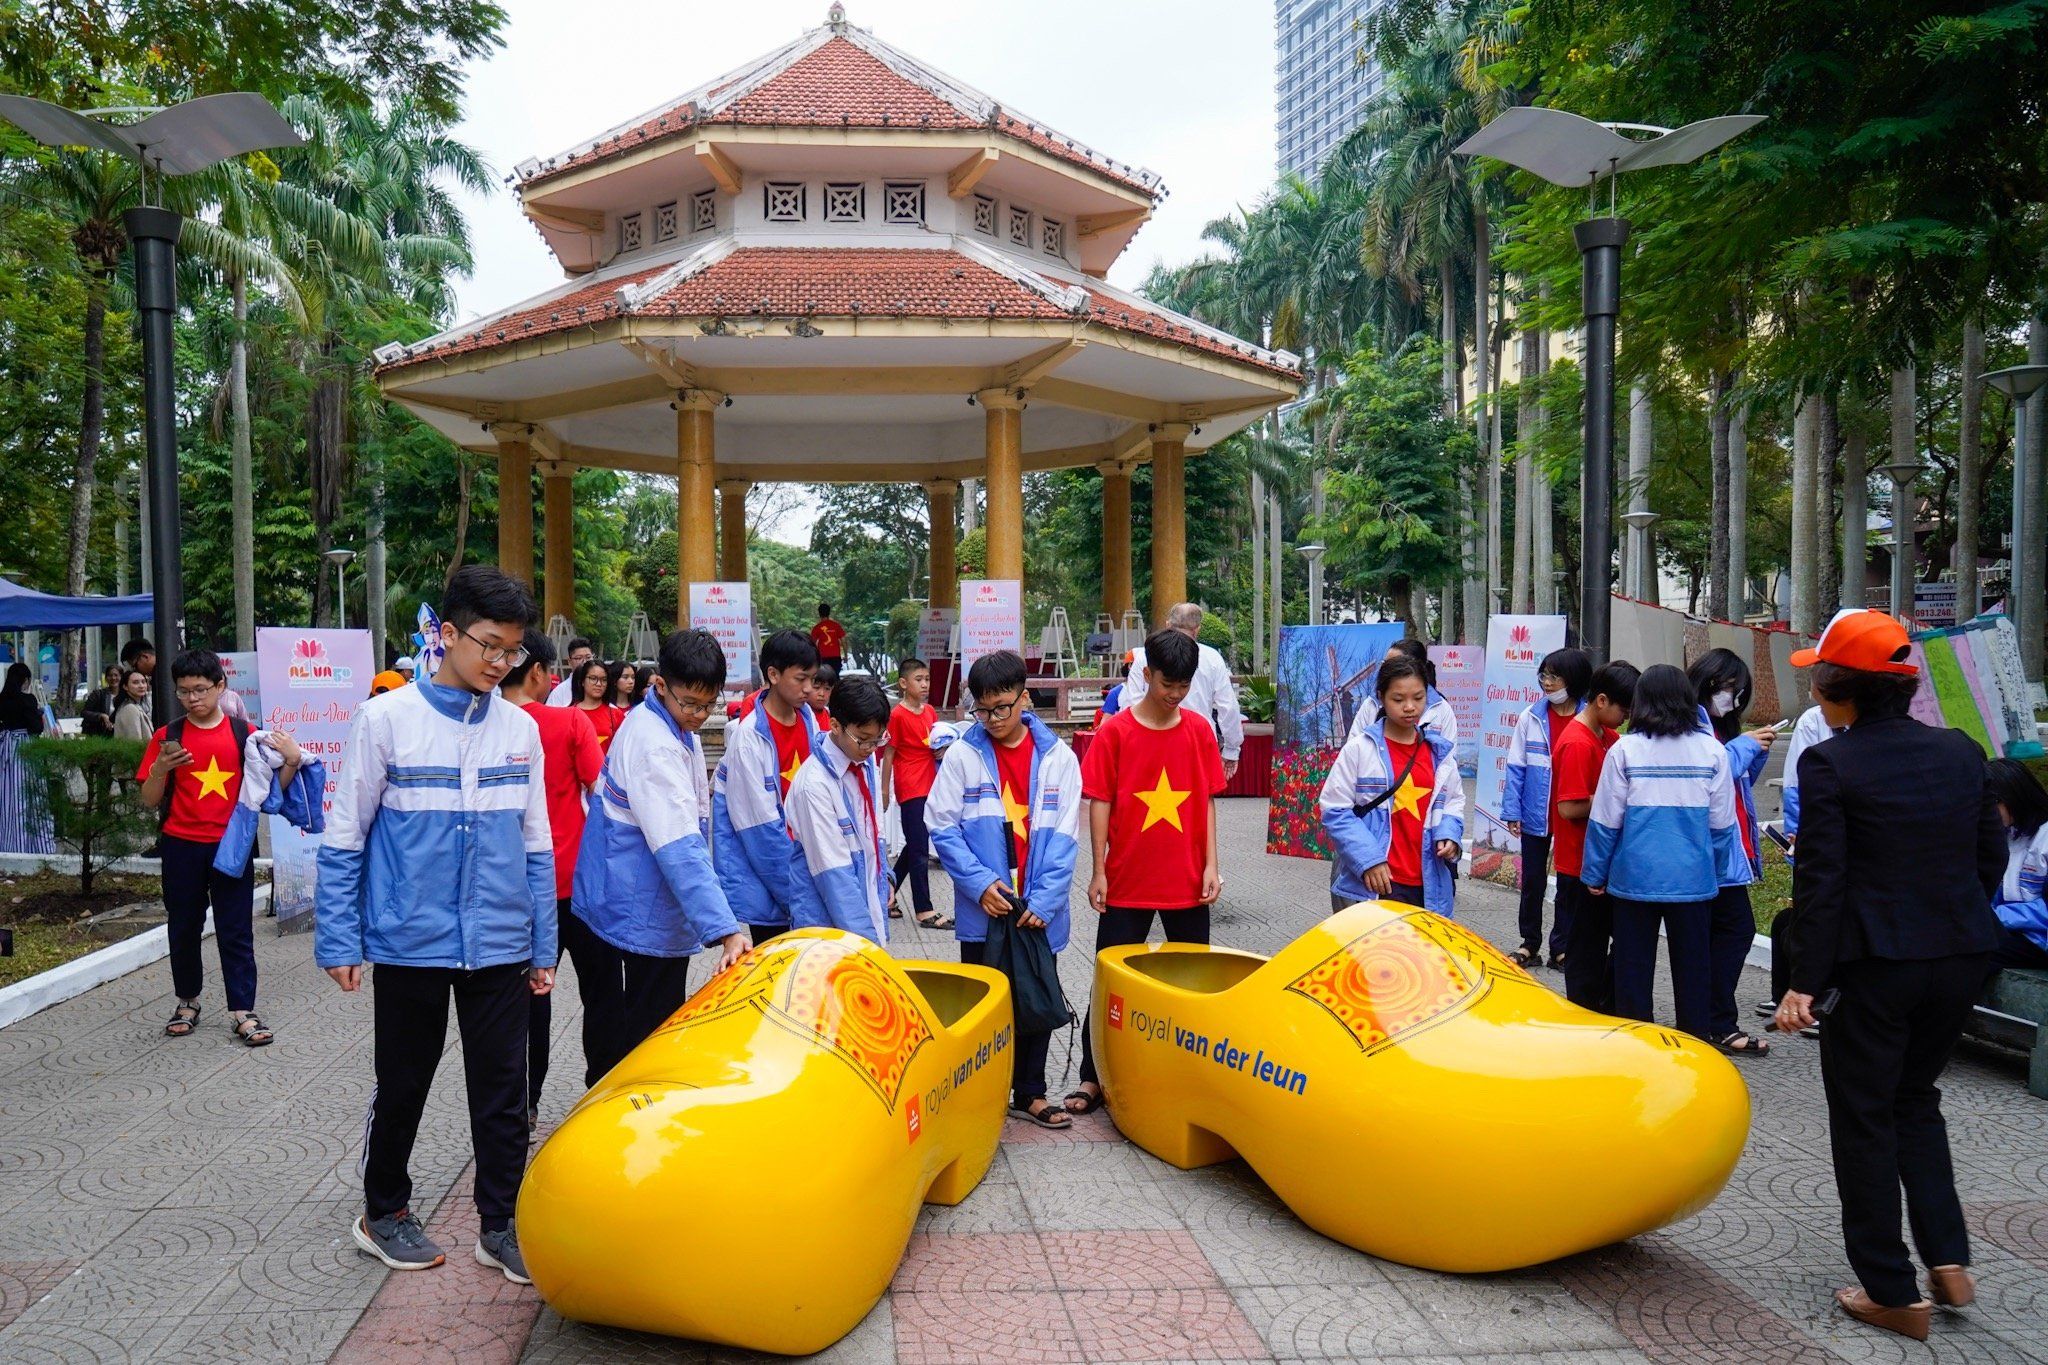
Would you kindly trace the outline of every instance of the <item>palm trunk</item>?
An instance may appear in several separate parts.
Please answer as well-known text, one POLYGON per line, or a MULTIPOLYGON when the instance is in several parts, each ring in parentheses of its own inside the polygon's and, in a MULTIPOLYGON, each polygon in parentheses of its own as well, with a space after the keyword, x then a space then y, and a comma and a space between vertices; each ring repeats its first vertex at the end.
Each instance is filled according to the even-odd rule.
POLYGON ((1816 471, 1814 510, 1815 574, 1819 599, 1817 619, 1823 622, 1830 620, 1841 605, 1853 605, 1840 597, 1841 579, 1838 569, 1835 514, 1836 464, 1840 446, 1841 426, 1834 394, 1832 389, 1818 397, 1816 471))
POLYGON ((370 497, 367 517, 363 580, 367 623, 371 634, 373 660, 381 667, 385 660, 387 567, 386 546, 384 533, 385 493, 383 461, 380 454, 372 459, 370 497))
POLYGON ((1535 426, 1534 382, 1536 373, 1537 340, 1533 330, 1524 330, 1519 337, 1520 351, 1518 397, 1518 447, 1515 463, 1515 514, 1512 548, 1513 559, 1509 610, 1517 614, 1527 614, 1532 610, 1531 577, 1533 495, 1536 477, 1533 450, 1533 433, 1535 426))
POLYGON ((1727 528, 1728 584, 1730 619, 1739 622, 1747 616, 1747 515, 1749 487, 1747 433, 1748 407, 1743 406, 1730 413, 1728 435, 1728 507, 1727 528))
POLYGON ((1817 453, 1817 402, 1804 394, 1795 399, 1792 472, 1792 520, 1790 577, 1791 583, 1790 626, 1796 635, 1811 636, 1818 633, 1818 585, 1815 575, 1814 517, 1817 453))
MULTIPOLYGON (((77 455, 74 470, 67 548, 66 593, 74 597, 85 593, 86 566, 91 530, 97 466, 104 426, 105 315, 111 273, 89 265, 82 342, 85 363, 77 455)), ((75 652, 70 632, 60 635, 60 666, 57 705, 68 713, 76 688, 75 652)), ((159 649, 175 650, 177 642, 159 642, 159 649)))
POLYGON ((255 649, 255 619, 253 551, 253 482, 251 416, 247 377, 247 338, 248 300, 246 280, 238 270, 230 275, 233 316, 229 374, 231 469, 231 560, 235 648, 244 651, 255 649))
POLYGON ((1250 579, 1252 598, 1253 640, 1253 672, 1262 674, 1267 671, 1265 617, 1264 565, 1266 561, 1264 516, 1265 498, 1263 479, 1254 469, 1250 474, 1252 523, 1250 579))
MULTIPOLYGON (((465 452, 457 449, 456 456, 458 497, 455 517, 454 540, 451 558, 444 580, 444 584, 464 562, 473 495, 474 469, 465 452)), ((1121 628, 1114 623, 1112 628, 1121 628)))
POLYGON ((1981 378, 1984 367, 1984 336, 1980 320, 1969 317, 1963 325, 1961 368, 1955 565, 1959 619, 1974 616, 1982 605, 1979 575, 1980 508, 1982 500, 1982 413, 1981 378))
POLYGON ((346 419, 346 382, 344 369, 334 357, 340 340, 332 334, 323 337, 318 349, 318 376, 309 405, 309 464, 317 553, 322 557, 316 574, 314 598, 314 625, 335 624, 339 619, 326 568, 325 554, 333 547, 333 524, 340 514, 346 419))
MULTIPOLYGON (((1531 608, 1538 614, 1554 614, 1556 610, 1554 491, 1546 469, 1539 462, 1532 465, 1531 559, 1531 608)), ((1536 339, 1536 372, 1539 382, 1547 375, 1549 356, 1549 337, 1547 332, 1539 332, 1536 339)), ((1547 425, 1547 404, 1540 396, 1534 408, 1534 443, 1540 450, 1547 425)), ((1543 292, 1547 298, 1548 290, 1545 285, 1543 292)))
POLYGON ((1714 620, 1733 620, 1730 605, 1733 594, 1729 580, 1730 516, 1730 416, 1728 401, 1732 380, 1728 372, 1717 372, 1710 378, 1710 409, 1711 508, 1709 526, 1708 589, 1707 615, 1714 620))
POLYGON ((1842 608, 1861 608, 1867 603, 1868 500, 1868 434, 1860 389, 1852 383, 1848 390, 1848 421, 1843 424, 1843 469, 1841 483, 1841 553, 1839 603, 1842 608))
POLYGON ((1472 502, 1480 520, 1475 524, 1474 545, 1479 563, 1468 565, 1468 570, 1482 582, 1482 611, 1489 612, 1496 608, 1499 577, 1499 539, 1500 483, 1497 452, 1492 449, 1490 431, 1492 343, 1491 332, 1490 224, 1482 195, 1475 194, 1473 202, 1473 280, 1476 449, 1483 482, 1472 502))

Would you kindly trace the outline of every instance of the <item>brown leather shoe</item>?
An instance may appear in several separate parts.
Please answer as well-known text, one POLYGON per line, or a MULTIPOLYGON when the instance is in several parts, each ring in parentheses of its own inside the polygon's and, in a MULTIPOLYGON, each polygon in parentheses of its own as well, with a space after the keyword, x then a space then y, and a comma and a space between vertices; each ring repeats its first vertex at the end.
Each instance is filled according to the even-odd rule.
POLYGON ((1965 1307, 1973 1303, 1976 1296, 1976 1286, 1974 1278, 1967 1267, 1959 1265, 1930 1267, 1929 1274, 1930 1296, 1935 1304, 1957 1308, 1965 1307))
POLYGON ((1878 1304, 1860 1287, 1839 1289, 1835 1296, 1838 1304, 1849 1316, 1868 1325, 1891 1331, 1918 1341, 1925 1341, 1929 1335, 1932 1305, 1927 1299, 1905 1307, 1890 1307, 1878 1304))

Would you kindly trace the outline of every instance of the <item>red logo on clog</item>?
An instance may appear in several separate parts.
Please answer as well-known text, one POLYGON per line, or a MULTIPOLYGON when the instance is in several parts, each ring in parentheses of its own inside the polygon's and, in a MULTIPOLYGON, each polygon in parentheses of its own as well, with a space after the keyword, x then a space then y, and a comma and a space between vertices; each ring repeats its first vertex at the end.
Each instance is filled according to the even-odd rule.
POLYGON ((1109 1026, 1119 1030, 1123 1027, 1124 1009, 1124 1001, 1120 995, 1112 994, 1108 997, 1108 1018, 1109 1026))
POLYGON ((907 1142, 913 1143, 921 1136, 921 1104, 920 1097, 914 1094, 909 1098, 906 1108, 907 1142))

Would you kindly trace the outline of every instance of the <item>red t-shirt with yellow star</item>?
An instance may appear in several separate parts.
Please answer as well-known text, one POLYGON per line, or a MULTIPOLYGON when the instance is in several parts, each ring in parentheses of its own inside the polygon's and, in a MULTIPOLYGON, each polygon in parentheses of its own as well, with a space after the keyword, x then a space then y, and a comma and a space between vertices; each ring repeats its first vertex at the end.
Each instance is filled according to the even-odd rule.
POLYGON ((1006 819, 1011 831, 1017 868, 1025 868, 1029 837, 1030 788, 1034 744, 1028 731, 1023 731, 1019 742, 1013 746, 994 745, 997 761, 999 792, 1006 819))
MULTIPOLYGON (((161 827, 164 834, 193 842, 219 843, 239 795, 243 759, 235 744, 232 724, 223 716, 210 730, 188 722, 182 727, 181 745, 193 755, 193 762, 175 771, 170 778, 168 811, 161 827)), ((145 780, 166 739, 166 730, 160 727, 151 738, 137 773, 138 782, 145 780)))
POLYGON ((809 736, 799 715, 787 726, 776 720, 772 712, 763 707, 763 711, 775 743, 780 797, 786 801, 790 785, 801 763, 809 757, 809 736))
POLYGON ((1107 719, 1090 744, 1082 765, 1083 797, 1110 804, 1109 848, 1105 863, 1109 905, 1128 908, 1185 909, 1200 905, 1212 797, 1226 786, 1218 744, 1210 722, 1190 711, 1178 711, 1176 724, 1164 730, 1149 729, 1128 709, 1107 719))
POLYGON ((1387 804, 1391 812, 1391 832, 1388 860, 1391 881, 1409 887, 1421 886, 1427 817, 1435 784, 1435 759, 1427 740, 1419 734, 1415 744, 1401 744, 1389 739, 1387 745, 1392 774, 1408 773, 1387 804))

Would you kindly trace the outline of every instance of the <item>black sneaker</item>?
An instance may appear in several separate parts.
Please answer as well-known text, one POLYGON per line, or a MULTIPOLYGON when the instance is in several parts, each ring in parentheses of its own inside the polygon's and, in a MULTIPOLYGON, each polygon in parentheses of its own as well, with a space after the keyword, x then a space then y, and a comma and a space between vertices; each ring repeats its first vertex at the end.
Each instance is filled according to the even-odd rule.
POLYGON ((373 1219, 360 1215, 351 1228, 353 1239, 362 1251, 378 1259, 391 1269, 401 1271, 416 1271, 441 1266, 445 1260, 444 1251, 426 1237, 419 1221, 408 1208, 388 1217, 373 1219))
POLYGON ((1754 1008, 1754 1013, 1760 1017, 1774 1017, 1778 1008, 1778 1002, 1774 1000, 1767 1000, 1758 1003, 1754 1008))
POLYGON ((509 1223, 503 1230, 481 1232, 475 1248, 475 1258, 480 1264, 499 1269, 510 1282, 525 1285, 531 1284, 517 1240, 516 1228, 509 1223))

